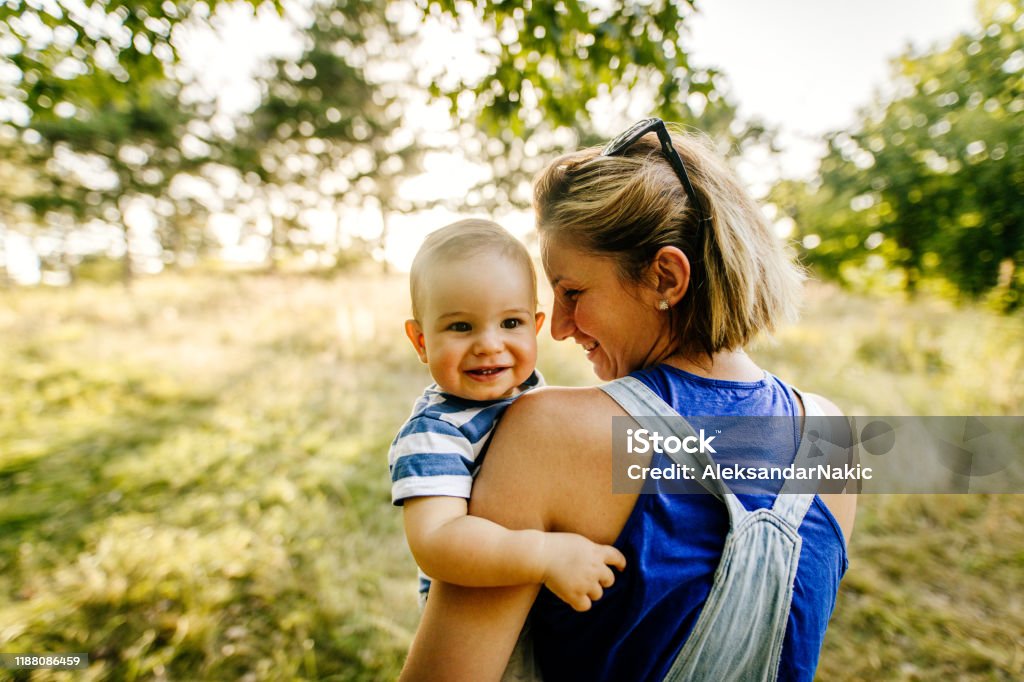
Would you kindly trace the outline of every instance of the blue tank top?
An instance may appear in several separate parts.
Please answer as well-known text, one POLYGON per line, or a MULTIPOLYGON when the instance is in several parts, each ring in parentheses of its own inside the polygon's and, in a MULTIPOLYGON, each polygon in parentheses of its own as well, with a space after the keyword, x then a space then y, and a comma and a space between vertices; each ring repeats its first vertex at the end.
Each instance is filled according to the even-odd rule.
MULTIPOLYGON (((713 495, 641 494, 614 545, 626 556, 628 567, 588 612, 578 613, 545 589, 537 597, 531 616, 535 650, 542 673, 548 680, 662 680, 692 629, 710 590, 730 525, 726 506, 713 495)), ((812 681, 839 585, 848 563, 844 541, 837 521, 817 496, 799 528, 803 541, 780 663, 779 681, 812 681)), ((777 378, 767 373, 762 380, 753 382, 722 381, 700 377, 664 364, 632 374, 683 416, 794 416, 799 414, 794 392, 777 378)), ((773 495, 737 495, 748 511, 772 506, 773 495)))

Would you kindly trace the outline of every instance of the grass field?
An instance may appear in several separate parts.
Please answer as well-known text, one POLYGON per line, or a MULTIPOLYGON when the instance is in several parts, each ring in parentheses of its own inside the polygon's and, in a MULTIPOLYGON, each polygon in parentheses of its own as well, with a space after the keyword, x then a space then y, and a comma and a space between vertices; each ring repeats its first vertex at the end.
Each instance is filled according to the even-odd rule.
MULTIPOLYGON (((389 503, 386 448, 428 378, 400 331, 407 310, 404 278, 353 274, 329 280, 308 276, 167 276, 139 281, 132 290, 97 286, 0 292, 0 652, 89 652, 88 671, 17 673, 23 680, 383 680, 395 678, 416 624, 415 572, 401 533, 400 515, 389 503)), ((1024 672, 1024 496, 871 496, 863 498, 847 574, 822 656, 821 680, 1019 680, 1024 672)), ((751 351, 764 366, 801 387, 828 395, 850 414, 1024 414, 1024 320, 933 302, 872 301, 817 286, 810 290, 804 321, 751 351)), ((551 342, 544 331, 540 365, 551 384, 593 384, 588 365, 576 348, 551 342)))

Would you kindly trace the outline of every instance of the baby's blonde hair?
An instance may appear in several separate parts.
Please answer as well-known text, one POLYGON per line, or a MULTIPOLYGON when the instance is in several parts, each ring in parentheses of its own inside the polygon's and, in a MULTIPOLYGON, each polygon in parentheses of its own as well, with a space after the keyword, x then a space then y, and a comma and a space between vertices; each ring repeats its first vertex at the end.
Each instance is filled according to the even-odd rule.
POLYGON ((417 321, 421 321, 422 302, 421 298, 427 286, 428 277, 434 267, 486 253, 506 257, 522 267, 528 278, 532 296, 531 304, 536 308, 537 304, 536 272, 532 260, 523 244, 498 224, 489 220, 467 219, 453 223, 433 232, 427 236, 413 260, 410 273, 410 290, 413 316, 417 321))
POLYGON ((682 301, 670 311, 679 350, 708 353, 742 348, 760 332, 770 332, 783 320, 796 318, 804 274, 774 234, 756 202, 752 199, 706 137, 690 134, 672 133, 673 144, 687 168, 689 178, 711 222, 700 225, 699 215, 663 153, 654 132, 637 141, 621 155, 601 156, 599 148, 590 148, 561 156, 543 169, 534 182, 534 204, 539 232, 587 252, 616 259, 623 281, 643 283, 655 254, 663 247, 676 246, 686 254, 691 267, 690 284, 682 301))

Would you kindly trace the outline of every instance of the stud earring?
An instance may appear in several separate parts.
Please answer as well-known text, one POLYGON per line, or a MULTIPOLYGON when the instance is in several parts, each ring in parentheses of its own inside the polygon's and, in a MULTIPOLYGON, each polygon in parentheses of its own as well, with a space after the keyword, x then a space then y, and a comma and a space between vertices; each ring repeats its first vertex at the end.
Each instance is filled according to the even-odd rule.
POLYGON ((671 307, 667 299, 661 299, 657 305, 657 309, 661 311, 666 311, 671 307))

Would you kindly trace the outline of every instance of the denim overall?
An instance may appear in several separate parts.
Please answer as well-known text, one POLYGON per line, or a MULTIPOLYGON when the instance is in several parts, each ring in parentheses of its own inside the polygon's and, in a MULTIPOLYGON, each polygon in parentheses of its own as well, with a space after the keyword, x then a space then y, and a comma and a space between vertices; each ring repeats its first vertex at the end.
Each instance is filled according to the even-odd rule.
MULTIPOLYGON (((780 655, 786 630, 801 547, 798 529, 815 495, 786 492, 791 481, 787 481, 771 508, 749 512, 721 480, 701 481, 727 505, 730 528, 710 593, 694 627, 664 679, 668 682, 691 680, 723 682, 775 681, 778 675, 780 655)), ((686 433, 679 433, 679 414, 639 380, 628 376, 600 387, 643 427, 663 433, 673 433, 681 438, 695 433, 684 421, 686 433), (662 420, 671 416, 672 427, 662 420)), ((677 463, 702 469, 712 462, 706 453, 681 451, 671 456, 677 463)), ((824 416, 819 406, 802 397, 807 417, 824 416)), ((808 457, 809 441, 804 437, 796 456, 799 461, 808 457)))

